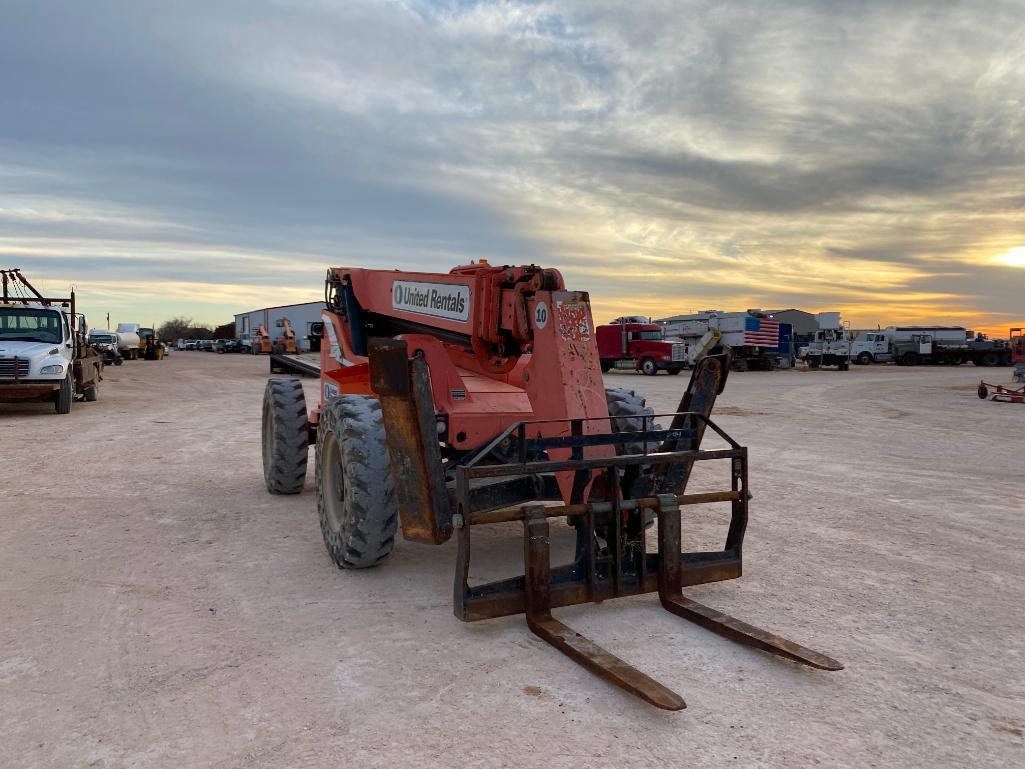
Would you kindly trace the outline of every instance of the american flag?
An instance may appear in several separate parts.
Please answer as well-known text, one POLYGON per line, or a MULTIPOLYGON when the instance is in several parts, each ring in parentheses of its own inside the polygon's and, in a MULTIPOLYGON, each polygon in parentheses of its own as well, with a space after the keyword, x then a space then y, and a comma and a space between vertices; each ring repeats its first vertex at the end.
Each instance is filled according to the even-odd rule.
POLYGON ((761 346, 776 348, 779 344, 779 322, 773 318, 748 316, 745 320, 744 345, 761 346))

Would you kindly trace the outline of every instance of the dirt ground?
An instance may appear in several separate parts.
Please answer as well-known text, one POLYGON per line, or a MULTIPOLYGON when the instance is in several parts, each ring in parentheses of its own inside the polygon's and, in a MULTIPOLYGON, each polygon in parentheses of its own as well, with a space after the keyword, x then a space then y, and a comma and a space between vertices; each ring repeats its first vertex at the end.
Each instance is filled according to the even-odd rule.
MULTIPOLYGON (((180 351, 164 362, 131 362, 107 372, 98 403, 76 403, 69 417, 56 416, 51 405, 0 407, 0 765, 21 769, 83 767, 570 767, 1017 767, 1025 765, 1025 557, 1023 553, 1025 407, 978 401, 974 387, 981 374, 1009 382, 1008 369, 859 367, 851 370, 734 374, 717 410, 720 423, 751 449, 752 516, 742 580, 688 589, 691 597, 837 657, 848 666, 839 674, 809 670, 736 645, 664 612, 653 595, 557 611, 559 618, 682 694, 690 706, 677 714, 655 710, 599 680, 528 632, 521 616, 465 625, 451 615, 454 549, 400 542, 384 567, 361 572, 341 572, 327 559, 316 519, 312 466, 302 495, 272 498, 263 487, 259 441, 260 402, 268 359, 180 351)), ((520 533, 511 523, 474 539, 480 564, 510 574, 519 569, 520 533)), ((609 374, 608 381, 644 392, 657 410, 672 410, 687 377, 609 374)), ((685 536, 696 545, 723 537, 726 512, 710 510, 685 517, 685 536)))

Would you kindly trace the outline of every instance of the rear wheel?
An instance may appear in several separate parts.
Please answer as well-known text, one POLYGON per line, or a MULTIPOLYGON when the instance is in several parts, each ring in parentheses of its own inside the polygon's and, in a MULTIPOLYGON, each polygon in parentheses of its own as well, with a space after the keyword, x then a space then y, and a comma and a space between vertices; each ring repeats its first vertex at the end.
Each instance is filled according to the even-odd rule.
POLYGON ((612 369, 613 365, 611 361, 603 359, 600 363, 602 373, 606 373, 612 369))
POLYGON ((98 378, 98 374, 94 374, 95 378, 91 384, 83 388, 83 395, 86 402, 96 402, 98 399, 98 389, 99 383, 98 378))
POLYGON ((919 357, 917 353, 913 352, 905 352, 901 358, 902 365, 908 366, 912 366, 917 365, 919 361, 919 357))
POLYGON ((61 382, 55 400, 55 409, 57 414, 67 414, 70 412, 73 398, 73 385, 70 370, 68 374, 61 382))
POLYGON ((677 367, 672 367, 674 368, 668 368, 666 372, 670 375, 678 375, 682 369, 677 367))
POLYGON ((316 468, 317 505, 324 542, 332 559, 340 568, 355 569, 375 566, 387 558, 393 548, 398 516, 386 437, 379 400, 372 397, 348 395, 329 400, 323 407, 318 425, 316 468))
POLYGON ((988 352, 983 355, 983 365, 987 367, 992 367, 998 365, 1000 361, 1000 355, 995 352, 988 352))
POLYGON ((262 412, 262 449, 265 484, 271 494, 296 494, 302 491, 306 475, 309 450, 309 426, 305 398, 300 379, 270 379, 265 388, 262 412))
POLYGON ((655 376, 658 372, 658 368, 655 362, 652 358, 644 358, 641 362, 641 366, 640 368, 643 374, 650 376, 655 376))

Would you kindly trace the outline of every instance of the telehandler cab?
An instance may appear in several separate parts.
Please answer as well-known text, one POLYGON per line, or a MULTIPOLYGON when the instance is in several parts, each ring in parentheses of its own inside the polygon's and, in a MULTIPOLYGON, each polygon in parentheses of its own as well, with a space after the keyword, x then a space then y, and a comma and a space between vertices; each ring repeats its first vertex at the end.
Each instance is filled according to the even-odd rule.
POLYGON ((604 387, 587 292, 567 291, 559 271, 535 266, 497 267, 482 261, 439 274, 344 268, 327 271, 319 407, 308 412, 299 379, 269 379, 263 402, 263 457, 266 486, 272 494, 294 494, 304 488, 309 444, 316 444, 316 495, 322 533, 331 558, 343 569, 376 566, 390 554, 398 527, 406 539, 435 545, 457 536, 454 605, 456 617, 468 622, 525 612, 529 629, 594 673, 658 707, 674 711, 686 707, 681 697, 552 617, 553 608, 657 591, 664 609, 731 639, 821 670, 841 670, 837 661, 684 597, 682 587, 740 577, 749 498, 747 452, 709 418, 716 398, 726 383, 731 353, 711 355, 698 362, 676 413, 656 415, 631 390, 604 387), (473 586, 469 585, 472 527, 518 520, 523 523, 524 575, 473 586), (681 507, 727 501, 733 513, 722 551, 681 553, 681 507), (576 528, 575 556, 571 564, 550 564, 549 518, 566 517, 576 528), (693 467, 697 461, 719 461, 728 472, 729 489, 705 493, 684 493, 693 467), (701 440, 708 429, 720 437, 727 448, 701 450, 701 440), (650 553, 645 528, 657 518, 657 549, 650 553), (671 420, 666 430, 654 422, 656 416, 671 420))

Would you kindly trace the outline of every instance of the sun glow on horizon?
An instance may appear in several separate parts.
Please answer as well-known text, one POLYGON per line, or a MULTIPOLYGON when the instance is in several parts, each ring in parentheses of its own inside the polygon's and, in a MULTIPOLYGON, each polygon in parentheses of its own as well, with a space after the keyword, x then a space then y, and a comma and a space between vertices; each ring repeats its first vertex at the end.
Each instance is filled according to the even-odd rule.
POLYGON ((1010 248, 1007 252, 994 257, 993 261, 998 264, 1014 267, 1025 268, 1025 246, 1010 248))

